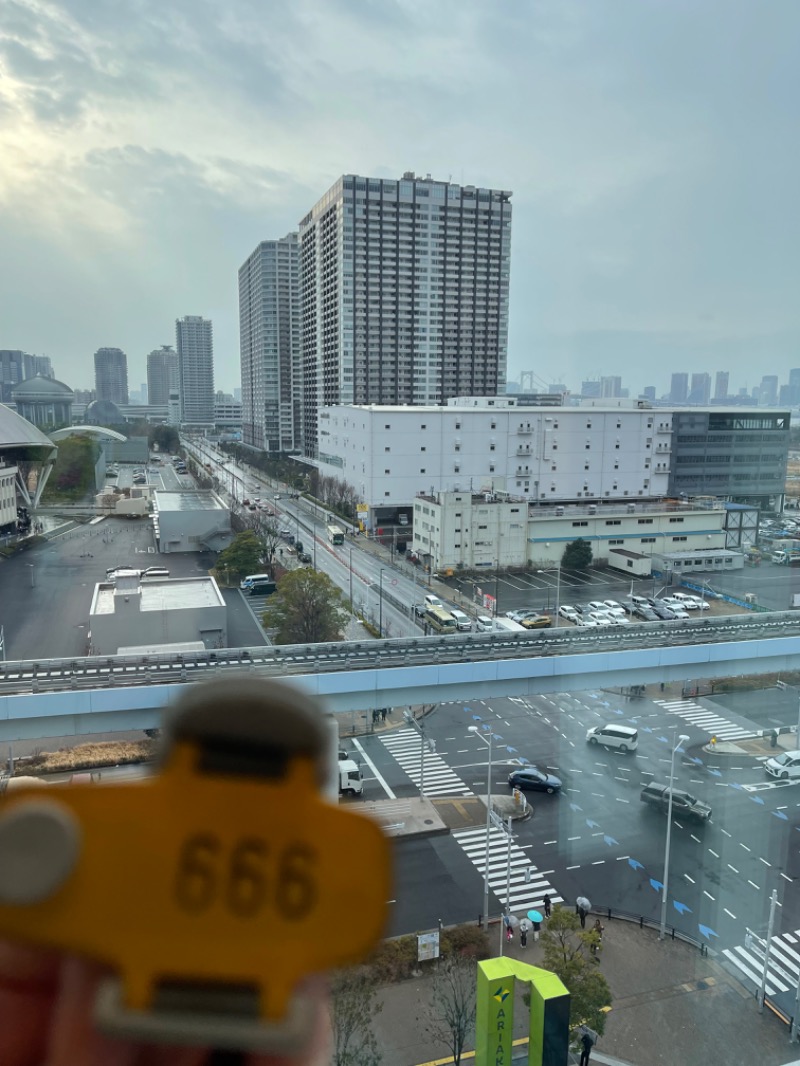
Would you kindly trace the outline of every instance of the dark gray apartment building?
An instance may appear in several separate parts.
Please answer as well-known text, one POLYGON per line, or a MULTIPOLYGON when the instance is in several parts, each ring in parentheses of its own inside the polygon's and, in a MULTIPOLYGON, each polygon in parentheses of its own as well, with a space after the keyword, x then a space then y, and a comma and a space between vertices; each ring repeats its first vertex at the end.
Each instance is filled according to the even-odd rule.
POLYGON ((129 401, 127 366, 127 356, 121 349, 112 347, 98 348, 94 355, 95 371, 95 387, 98 400, 108 400, 117 405, 127 405, 129 401))
POLYGON ((713 408, 676 410, 672 414, 672 456, 669 487, 670 495, 711 495, 768 509, 782 509, 787 466, 791 414, 787 411, 722 410, 713 408))
POLYGON ((443 405, 452 396, 495 396, 505 391, 512 208, 510 192, 434 180, 407 172, 397 181, 353 175, 342 176, 302 220, 299 228, 303 379, 303 451, 312 457, 325 447, 317 437, 317 411, 327 404, 443 405))
POLYGON ((239 270, 239 291, 242 427, 243 442, 252 447, 270 452, 293 452, 299 450, 301 442, 303 386, 302 381, 299 252, 297 232, 282 238, 260 242, 239 270))

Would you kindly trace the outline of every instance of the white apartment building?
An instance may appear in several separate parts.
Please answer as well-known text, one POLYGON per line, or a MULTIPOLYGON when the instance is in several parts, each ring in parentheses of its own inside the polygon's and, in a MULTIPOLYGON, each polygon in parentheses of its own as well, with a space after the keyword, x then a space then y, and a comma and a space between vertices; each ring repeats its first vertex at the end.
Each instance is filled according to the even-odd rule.
POLYGON ((451 184, 406 172, 399 181, 346 175, 339 179, 302 220, 299 227, 302 322, 304 453, 313 459, 324 444, 317 434, 319 408, 334 404, 440 404, 455 395, 495 395, 504 391, 506 374, 511 225, 511 192, 451 184))
POLYGON ((212 322, 199 316, 187 316, 176 320, 176 343, 178 359, 181 422, 190 425, 212 426, 214 418, 214 376, 212 322))
POLYGON ((549 567, 559 564, 567 544, 581 538, 591 543, 594 563, 609 563, 609 553, 615 549, 653 557, 663 557, 665 553, 725 549, 725 505, 707 500, 690 503, 660 501, 542 506, 525 501, 461 492, 444 492, 415 499, 412 550, 431 570, 471 570, 524 567, 549 567))
POLYGON ((268 452, 290 452, 299 450, 301 441, 303 390, 302 385, 299 249, 297 233, 290 233, 281 239, 261 242, 239 269, 240 356, 241 360, 242 434, 243 443, 268 452))
POLYGON ((451 399, 447 406, 330 406, 320 410, 318 469, 350 483, 370 510, 368 525, 389 521, 399 508, 409 510, 418 494, 436 495, 453 491, 506 493, 546 505, 570 501, 638 500, 666 495, 669 477, 672 413, 648 409, 607 408, 517 407, 513 397, 451 399))
POLYGON ((147 357, 147 405, 158 407, 167 407, 169 402, 170 390, 177 391, 179 387, 179 368, 178 355, 172 346, 165 345, 150 352, 147 357))
POLYGON ((16 480, 18 469, 17 465, 5 465, 0 459, 0 531, 4 527, 17 524, 16 480))

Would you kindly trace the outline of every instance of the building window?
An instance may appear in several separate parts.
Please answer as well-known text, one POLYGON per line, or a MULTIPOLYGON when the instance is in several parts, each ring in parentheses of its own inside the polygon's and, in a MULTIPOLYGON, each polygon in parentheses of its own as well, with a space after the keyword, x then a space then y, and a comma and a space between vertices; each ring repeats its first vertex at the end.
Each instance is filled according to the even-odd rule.
POLYGON ((421 452, 425 452, 426 451, 426 447, 424 446, 421 447, 421 452))
POLYGON ((419 470, 421 474, 425 474, 426 472, 427 471, 423 468, 419 470))
POLYGON ((581 527, 588 527, 588 521, 572 521, 572 528, 581 527))
POLYGON ((420 428, 422 429, 420 430, 426 430, 427 427, 426 424, 422 424, 420 428))
POLYGON ((646 538, 641 538, 640 543, 644 544, 655 543, 657 538, 653 537, 648 537, 646 538))
POLYGON ((385 451, 386 453, 390 452, 390 447, 386 446, 388 447, 385 447, 385 451))
POLYGON ((682 517, 671 517, 669 520, 670 523, 682 523, 684 522, 684 518, 682 517))
POLYGON ((385 469, 384 473, 386 474, 384 475, 389 475, 390 473, 390 469, 385 469))
POLYGON ((639 525, 646 524, 653 524, 653 519, 651 518, 647 518, 643 519, 638 519, 638 523, 639 525))
POLYGON ((385 430, 389 430, 391 429, 391 425, 390 424, 386 424, 385 426, 385 430))
POLYGON ((685 536, 674 536, 671 538, 673 542, 685 542, 687 541, 687 537, 685 536))

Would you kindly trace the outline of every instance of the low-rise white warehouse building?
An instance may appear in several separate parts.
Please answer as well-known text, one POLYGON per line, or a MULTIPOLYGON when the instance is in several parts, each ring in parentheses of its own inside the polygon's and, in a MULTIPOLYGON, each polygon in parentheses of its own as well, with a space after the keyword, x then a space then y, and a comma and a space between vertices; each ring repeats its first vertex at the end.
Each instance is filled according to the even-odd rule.
POLYGON ((149 646, 202 641, 205 648, 227 647, 227 607, 215 580, 210 577, 179 579, 140 579, 136 573, 118 575, 116 583, 104 582, 96 585, 90 610, 90 654, 117 654, 121 647, 149 646))
POLYGON ((672 412, 643 408, 517 407, 513 397, 456 398, 443 407, 425 406, 345 405, 321 407, 319 417, 319 454, 316 463, 321 472, 351 484, 369 510, 368 525, 392 524, 401 512, 408 512, 421 491, 433 495, 445 492, 504 492, 545 505, 569 500, 596 501, 655 498, 667 494, 672 434, 672 412))
POLYGON ((705 499, 701 502, 653 501, 638 503, 577 504, 539 507, 522 499, 454 492, 420 497, 414 503, 412 550, 425 565, 437 571, 552 566, 560 563, 566 545, 580 538, 590 542, 595 563, 608 563, 611 549, 623 549, 652 557, 657 553, 703 549, 724 549, 726 538, 724 526, 726 514, 724 504, 705 499))
POLYGON ((179 491, 156 491, 154 497, 154 525, 160 553, 181 552, 193 552, 211 549, 219 550, 227 545, 231 537, 230 511, 220 497, 211 490, 183 490, 179 491))

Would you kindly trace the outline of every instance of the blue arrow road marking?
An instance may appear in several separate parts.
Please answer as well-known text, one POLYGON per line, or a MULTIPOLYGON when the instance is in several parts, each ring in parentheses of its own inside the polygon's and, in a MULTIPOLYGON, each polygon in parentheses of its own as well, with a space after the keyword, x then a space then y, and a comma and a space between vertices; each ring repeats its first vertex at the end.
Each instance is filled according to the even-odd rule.
POLYGON ((618 845, 619 842, 612 837, 608 836, 609 835, 604 835, 604 842, 609 846, 618 845))
POLYGON ((644 869, 643 864, 634 859, 629 857, 627 861, 630 867, 635 870, 638 869, 644 869))
POLYGON ((699 924, 698 927, 702 935, 708 939, 709 939, 713 936, 718 938, 719 934, 717 933, 709 927, 699 924))
POLYGON ((657 891, 662 891, 664 887, 662 883, 652 877, 650 880, 650 884, 653 889, 657 891))
POLYGON ((673 905, 676 910, 682 915, 686 913, 692 913, 691 908, 684 904, 678 901, 673 900, 673 905))

